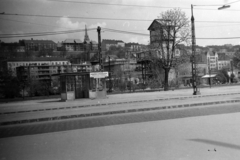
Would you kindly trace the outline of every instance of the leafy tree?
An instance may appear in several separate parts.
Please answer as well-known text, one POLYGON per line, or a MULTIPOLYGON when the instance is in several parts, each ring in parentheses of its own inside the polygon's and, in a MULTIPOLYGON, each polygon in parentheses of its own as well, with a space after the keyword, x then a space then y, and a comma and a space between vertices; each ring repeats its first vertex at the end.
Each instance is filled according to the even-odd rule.
POLYGON ((59 48, 60 54, 61 57, 65 58, 67 54, 67 51, 65 47, 63 46, 59 48))
POLYGON ((121 46, 110 46, 109 50, 106 52, 106 55, 115 55, 119 58, 125 58, 126 48, 125 48, 121 46))
POLYGON ((0 97, 8 98, 12 98, 20 96, 20 95, 21 86, 19 81, 16 76, 15 78, 14 75, 13 77, 12 71, 11 71, 7 69, 4 69, 0 71, 0 97))
POLYGON ((153 39, 154 37, 155 42, 151 42, 151 48, 153 62, 163 69, 165 73, 164 76, 164 90, 168 90, 169 72, 172 68, 174 68, 177 64, 181 62, 181 58, 180 60, 175 53, 176 49, 179 44, 187 43, 190 35, 189 25, 189 21, 184 12, 183 12, 179 9, 172 9, 161 13, 159 17, 161 21, 158 25, 154 26, 154 31, 151 31, 152 37, 153 39))
POLYGON ((239 51, 235 52, 235 53, 233 57, 233 64, 234 68, 240 69, 240 51, 239 51))
POLYGON ((222 68, 224 69, 219 70, 217 74, 217 78, 223 83, 228 83, 230 79, 230 76, 228 74, 228 70, 226 68, 222 68))
POLYGON ((38 57, 42 57, 51 56, 53 55, 53 50, 51 49, 42 48, 38 53, 38 57))
POLYGON ((27 58, 34 56, 34 52, 30 50, 27 50, 25 51, 23 56, 27 58))

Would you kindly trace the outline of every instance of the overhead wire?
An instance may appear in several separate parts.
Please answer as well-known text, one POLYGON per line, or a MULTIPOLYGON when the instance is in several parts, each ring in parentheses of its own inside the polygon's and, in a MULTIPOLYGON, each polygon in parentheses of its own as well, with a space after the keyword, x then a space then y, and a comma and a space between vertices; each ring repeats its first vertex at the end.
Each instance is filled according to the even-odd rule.
MULTIPOLYGON (((44 32, 34 33, 18 34, 7 34, 9 35, 0 34, 0 38, 9 38, 26 37, 32 37, 39 36, 54 35, 74 33, 78 32, 82 32, 85 30, 81 29, 83 30, 66 31, 54 32, 44 32)), ((119 30, 107 28, 102 28, 102 31, 111 32, 119 33, 124 34, 129 34, 143 36, 149 36, 149 34, 140 33, 136 32, 125 31, 123 30, 119 30)), ((240 39, 240 37, 226 37, 210 38, 203 38, 199 37, 201 38, 197 38, 195 39, 204 40, 209 39, 209 40, 213 39, 211 40, 220 39, 240 39)), ((93 29, 89 29, 89 31, 94 30, 96 30, 96 28, 91 28, 93 29)), ((191 39, 190 37, 189 39, 191 39)))
POLYGON ((48 26, 62 28, 66 29, 70 29, 72 28, 60 27, 55 25, 51 25, 39 23, 36 23, 24 21, 16 20, 4 18, 0 18, 2 20, 14 22, 23 23, 37 25, 44 26, 48 26))
MULTIPOLYGON (((104 31, 114 32, 117 33, 132 34, 144 36, 149 36, 149 34, 145 34, 133 32, 126 31, 113 29, 105 28, 104 27, 104 31)), ((211 39, 215 40, 216 39, 240 39, 240 37, 224 37, 210 38, 205 38, 199 37, 201 38, 195 38, 201 40, 206 39, 204 40, 209 39, 210 40, 211 39)))
POLYGON ((240 2, 240 0, 238 0, 233 2, 227 3, 225 4, 232 4, 238 2, 240 2))
MULTIPOLYGON (((0 18, 2 20, 11 21, 12 22, 23 23, 37 25, 44 26, 48 27, 46 26, 56 27, 60 29, 60 28, 67 29, 72 29, 70 28, 65 27, 61 27, 54 25, 50 25, 39 23, 35 23, 24 21, 14 20, 12 19, 0 18)), ((196 28, 213 27, 230 26, 233 26, 233 24, 229 25, 224 25, 210 26, 200 26, 196 28)), ((234 24, 236 25, 240 25, 240 21, 239 24, 234 24)))
MULTIPOLYGON (((55 35, 64 34, 68 34, 80 32, 84 32, 86 30, 82 29, 78 29, 80 30, 73 30, 63 31, 49 32, 45 32, 31 33, 15 34, 0 34, 0 38, 10 38, 25 37, 31 37, 40 36, 55 35)), ((87 30, 89 31, 96 30, 96 28, 91 28, 89 29, 87 30)))
MULTIPOLYGON (((104 5, 115 6, 130 7, 134 7, 151 8, 172 8, 189 9, 189 10, 192 8, 188 7, 176 7, 178 6, 174 7, 161 6, 157 6, 141 5, 137 5, 123 4, 109 3, 105 3, 91 2, 79 1, 67 0, 69 1, 61 0, 47 0, 50 1, 54 2, 69 3, 76 3, 83 4, 100 5, 104 5)), ((216 10, 218 9, 202 8, 195 8, 193 9, 202 10, 216 10)), ((219 4, 217 5, 194 5, 197 6, 220 6, 223 4, 219 4)), ((240 10, 227 10, 230 11, 240 11, 240 10)))
MULTIPOLYGON (((34 17, 51 18, 64 18, 62 17, 77 19, 97 19, 106 20, 123 21, 137 21, 135 22, 140 21, 152 21, 154 20, 146 19, 135 19, 119 18, 114 18, 98 17, 90 17, 74 16, 66 16, 50 15, 43 15, 37 14, 39 15, 27 14, 11 13, 0 13, 0 16, 27 16, 34 17)), ((240 21, 196 21, 194 22, 201 23, 240 23, 240 21)))

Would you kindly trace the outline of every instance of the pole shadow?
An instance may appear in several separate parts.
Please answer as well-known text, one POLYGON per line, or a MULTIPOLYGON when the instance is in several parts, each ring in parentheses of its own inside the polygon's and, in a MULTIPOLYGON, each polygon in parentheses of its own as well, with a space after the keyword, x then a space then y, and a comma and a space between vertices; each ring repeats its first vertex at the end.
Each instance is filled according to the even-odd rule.
POLYGON ((48 101, 42 101, 37 103, 50 103, 59 102, 63 102, 60 100, 52 100, 48 101))
POLYGON ((231 144, 229 143, 216 141, 212 140, 204 139, 190 139, 188 140, 193 141, 203 143, 214 145, 225 147, 235 149, 240 150, 240 145, 231 144))

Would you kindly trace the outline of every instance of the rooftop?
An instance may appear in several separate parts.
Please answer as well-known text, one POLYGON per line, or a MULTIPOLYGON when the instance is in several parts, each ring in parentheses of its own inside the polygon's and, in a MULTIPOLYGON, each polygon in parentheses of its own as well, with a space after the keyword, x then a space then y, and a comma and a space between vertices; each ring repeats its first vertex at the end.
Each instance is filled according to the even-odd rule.
POLYGON ((50 40, 36 40, 30 39, 32 40, 23 40, 25 44, 26 43, 52 43, 56 44, 54 41, 50 40))
POLYGON ((79 39, 65 39, 67 40, 63 41, 63 43, 84 43, 79 39))
POLYGON ((11 62, 19 62, 34 61, 68 61, 67 59, 59 57, 31 57, 29 58, 11 58, 6 61, 11 62))
POLYGON ((218 59, 219 61, 230 60, 230 57, 224 53, 218 53, 218 59))
POLYGON ((124 43, 122 40, 115 40, 107 39, 103 39, 102 42, 103 43, 111 44, 115 44, 119 42, 124 43))

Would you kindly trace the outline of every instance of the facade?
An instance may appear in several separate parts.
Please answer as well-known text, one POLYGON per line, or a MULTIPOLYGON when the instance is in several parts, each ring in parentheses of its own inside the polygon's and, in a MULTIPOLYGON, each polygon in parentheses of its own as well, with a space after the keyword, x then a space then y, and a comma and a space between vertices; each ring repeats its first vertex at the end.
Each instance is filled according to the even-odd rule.
POLYGON ((126 43, 125 46, 127 49, 127 51, 133 52, 137 52, 142 51, 145 49, 146 49, 146 45, 142 45, 137 43, 126 43))
POLYGON ((84 51, 84 46, 83 42, 79 39, 65 39, 67 40, 63 41, 62 45, 65 47, 66 51, 84 51))
POLYGON ((121 40, 117 40, 103 39, 102 42, 101 46, 102 44, 102 50, 106 51, 107 49, 108 51, 111 46, 114 46, 119 47, 117 46, 125 47, 125 43, 121 40))
POLYGON ((224 68, 228 68, 229 69, 231 67, 230 64, 231 59, 230 56, 229 56, 225 53, 221 53, 214 51, 211 50, 206 52, 202 55, 205 55, 206 61, 207 59, 208 71, 209 69, 213 72, 215 72, 224 68))
POLYGON ((82 72, 90 72, 91 70, 91 66, 88 64, 64 64, 66 65, 60 64, 54 64, 56 65, 50 64, 41 64, 43 65, 39 65, 21 66, 16 68, 18 77, 21 76, 21 78, 27 79, 29 78, 40 81, 48 81, 50 82, 52 78, 52 75, 62 73, 82 72))
POLYGON ((43 49, 47 49, 55 51, 57 50, 57 44, 51 40, 33 40, 33 38, 30 40, 20 40, 19 43, 23 46, 25 47, 25 51, 39 51, 43 49))
POLYGON ((18 53, 25 52, 25 47, 19 43, 15 42, 16 43, 6 43, 0 42, 1 46, 0 44, 0 51, 3 52, 16 52, 18 53))
POLYGON ((218 70, 221 70, 222 68, 226 68, 230 69, 231 67, 231 60, 229 56, 224 53, 218 53, 218 65, 217 63, 218 67, 218 70))
POLYGON ((218 56, 217 52, 211 50, 207 52, 206 55, 207 60, 207 64, 210 70, 218 70, 218 56))
POLYGON ((22 66, 38 66, 51 65, 55 66, 56 65, 67 65, 71 63, 66 59, 64 58, 48 57, 40 57, 38 58, 16 58, 8 59, 7 62, 7 68, 12 71, 14 76, 18 75, 17 74, 17 72, 16 68, 22 66))
POLYGON ((148 29, 150 33, 150 44, 156 47, 158 47, 160 42, 164 44, 163 42, 167 42, 172 43, 174 38, 168 35, 174 35, 172 34, 174 27, 175 26, 169 25, 167 21, 159 19, 155 19, 151 24, 148 29))

